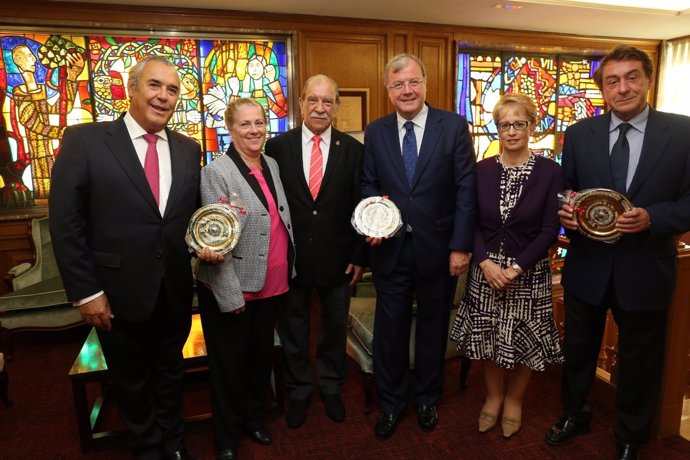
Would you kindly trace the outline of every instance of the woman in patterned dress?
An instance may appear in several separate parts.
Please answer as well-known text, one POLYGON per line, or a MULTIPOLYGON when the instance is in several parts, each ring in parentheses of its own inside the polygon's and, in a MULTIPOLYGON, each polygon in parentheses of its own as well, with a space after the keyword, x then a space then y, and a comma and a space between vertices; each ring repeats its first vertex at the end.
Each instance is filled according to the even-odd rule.
POLYGON ((522 402, 533 370, 542 371, 545 363, 562 363, 562 356, 557 329, 552 313, 551 278, 548 250, 556 240, 559 230, 557 193, 564 188, 564 179, 560 166, 552 160, 533 154, 529 148, 529 139, 535 128, 537 110, 530 97, 519 94, 506 94, 499 100, 493 112, 502 151, 500 155, 485 159, 477 163, 478 219, 474 241, 473 256, 465 297, 461 303, 450 336, 471 359, 482 360, 487 396, 479 417, 479 431, 484 433, 494 428, 502 409, 503 436, 509 438, 521 428, 522 402), (508 381, 504 392, 504 373, 508 381))

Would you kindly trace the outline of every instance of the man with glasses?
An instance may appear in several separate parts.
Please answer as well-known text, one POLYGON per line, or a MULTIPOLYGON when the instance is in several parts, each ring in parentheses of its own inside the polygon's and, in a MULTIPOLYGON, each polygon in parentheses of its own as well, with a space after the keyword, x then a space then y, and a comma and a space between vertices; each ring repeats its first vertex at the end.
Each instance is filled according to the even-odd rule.
POLYGON ((384 68, 384 84, 396 111, 371 123, 366 129, 362 177, 362 197, 387 196, 400 209, 403 225, 399 232, 389 238, 366 238, 370 246, 370 261, 377 293, 374 327, 374 372, 383 412, 376 423, 375 436, 380 440, 387 439, 393 434, 407 404, 410 361, 408 352, 412 319, 416 315, 413 398, 417 406, 417 420, 421 430, 434 431, 438 419, 436 404, 442 392, 449 317, 457 276, 467 270, 472 246, 476 210, 474 177, 475 157, 466 119, 456 114, 435 109, 426 104, 426 74, 423 62, 411 54, 401 54, 394 57, 384 68), (416 299, 416 314, 412 304, 416 299))
POLYGON ((652 62, 644 51, 628 46, 618 46, 603 57, 594 77, 610 110, 604 115, 580 121, 566 131, 562 156, 567 188, 577 191, 594 188, 614 189, 628 198, 634 207, 617 218, 616 228, 623 235, 613 243, 596 241, 579 234, 572 206, 566 204, 559 212, 562 226, 566 228, 570 241, 562 277, 565 295, 566 324, 564 347, 565 363, 562 376, 561 399, 564 409, 564 416, 547 431, 546 443, 556 446, 567 444, 576 436, 589 432, 592 414, 586 400, 595 375, 607 312, 609 308, 618 326, 618 354, 619 372, 616 403, 617 420, 613 430, 617 444, 616 459, 634 459, 639 457, 639 446, 648 440, 651 421, 657 404, 664 353, 667 310, 671 302, 676 274, 676 245, 674 236, 690 230, 690 121, 688 117, 656 111, 647 104, 647 94, 652 85, 652 62))

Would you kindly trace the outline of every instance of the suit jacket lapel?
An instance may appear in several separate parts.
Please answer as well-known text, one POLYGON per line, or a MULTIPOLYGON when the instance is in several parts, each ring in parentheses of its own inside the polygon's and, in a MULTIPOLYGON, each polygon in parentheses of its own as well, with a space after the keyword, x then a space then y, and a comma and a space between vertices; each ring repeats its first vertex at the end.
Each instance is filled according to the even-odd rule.
POLYGON ((610 154, 609 147, 609 129, 611 116, 609 112, 608 114, 598 119, 593 125, 591 129, 592 131, 587 142, 588 144, 588 149, 592 156, 591 160, 592 168, 599 177, 600 182, 607 188, 612 189, 613 187, 609 158, 610 154))
POLYGON ((171 169, 172 179, 168 199, 165 210, 165 215, 168 215, 170 210, 175 208, 175 201, 178 199, 182 189, 185 177, 184 172, 182 144, 180 140, 173 137, 170 130, 166 128, 170 153, 171 169))
POLYGON ((640 159, 629 188, 627 195, 631 197, 635 194, 644 183, 653 170, 660 162, 667 145, 670 140, 665 133, 668 127, 656 114, 654 110, 650 109, 644 136, 640 159))
POLYGON ((418 158, 412 186, 413 189, 429 162, 429 160, 436 148, 438 142, 442 135, 443 127, 442 120, 441 119, 433 108, 429 107, 424 133, 418 158))
POLYGON ((306 179, 303 167, 302 136, 302 130, 301 127, 290 131, 289 144, 290 165, 293 170, 291 173, 297 177, 305 197, 312 199, 306 179))
POLYGON ((111 124, 111 125, 106 131, 106 137, 105 142, 112 153, 132 182, 134 187, 155 210, 159 213, 159 209, 145 175, 144 170, 140 162, 124 121, 122 117, 111 124))
POLYGON ((409 186, 403 163, 396 113, 394 112, 384 121, 384 130, 383 134, 384 138, 384 144, 386 147, 386 154, 388 155, 393 167, 403 184, 407 187, 409 186))
POLYGON ((319 197, 326 188, 330 177, 333 175, 333 171, 337 168, 336 164, 341 161, 342 154, 341 141, 343 134, 332 127, 331 136, 331 140, 329 149, 328 160, 326 164, 326 168, 324 171, 322 182, 319 194, 319 197))

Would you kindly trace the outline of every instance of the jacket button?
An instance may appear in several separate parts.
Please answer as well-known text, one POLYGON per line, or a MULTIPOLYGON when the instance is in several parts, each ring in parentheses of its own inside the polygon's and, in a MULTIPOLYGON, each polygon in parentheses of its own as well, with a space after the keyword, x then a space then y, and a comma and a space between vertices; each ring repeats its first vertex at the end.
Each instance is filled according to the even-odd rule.
POLYGON ((317 215, 318 213, 318 211, 317 210, 313 210, 313 215, 317 215))
POLYGON ((280 206, 279 209, 281 212, 284 211, 284 207, 282 206, 280 206))

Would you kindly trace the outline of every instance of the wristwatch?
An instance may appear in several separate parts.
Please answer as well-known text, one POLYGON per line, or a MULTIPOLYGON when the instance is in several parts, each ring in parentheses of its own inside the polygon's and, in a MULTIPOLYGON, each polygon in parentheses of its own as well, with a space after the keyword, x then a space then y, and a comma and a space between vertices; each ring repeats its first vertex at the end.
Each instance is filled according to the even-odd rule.
POLYGON ((511 266, 511 268, 512 268, 516 271, 518 275, 522 275, 524 272, 524 271, 517 263, 513 263, 511 266))

